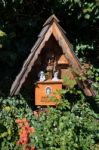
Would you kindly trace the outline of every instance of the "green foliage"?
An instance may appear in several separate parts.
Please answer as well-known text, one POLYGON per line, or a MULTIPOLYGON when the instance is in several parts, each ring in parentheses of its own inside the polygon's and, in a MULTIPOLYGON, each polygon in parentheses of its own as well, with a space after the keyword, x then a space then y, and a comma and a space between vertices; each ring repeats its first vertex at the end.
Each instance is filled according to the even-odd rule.
POLYGON ((76 51, 75 51, 77 55, 78 57, 79 55, 80 61, 84 62, 86 60, 86 56, 89 52, 94 50, 93 42, 92 44, 86 44, 78 43, 76 46, 76 51))
POLYGON ((42 113, 39 117, 35 118, 35 124, 33 119, 33 125, 36 129, 36 133, 31 136, 31 143, 35 145, 36 148, 43 150, 43 149, 50 150, 50 149, 54 150, 80 150, 78 149, 85 150, 94 150, 95 148, 96 139, 99 138, 99 133, 98 135, 99 129, 99 125, 96 119, 95 119, 97 115, 95 113, 91 108, 83 94, 79 91, 74 90, 76 89, 71 89, 69 92, 73 94, 75 94, 76 91, 76 96, 81 98, 80 99, 76 99, 73 97, 72 99, 66 96, 66 93, 69 91, 65 91, 65 95, 63 94, 62 93, 62 98, 60 102, 58 104, 56 108, 50 107, 48 109, 47 115, 46 113, 42 113))
POLYGON ((0 31, 0 37, 6 36, 6 33, 1 30, 0 31))
MULTIPOLYGON (((61 99, 58 101, 56 100, 57 104, 56 107, 49 107, 44 110, 39 110, 38 115, 33 115, 33 113, 31 109, 27 104, 26 100, 21 97, 17 98, 13 98, 9 97, 7 99, 1 98, 0 101, 0 111, 1 109, 0 116, 0 146, 1 150, 7 150, 20 149, 23 147, 17 147, 16 144, 17 140, 18 142, 19 136, 18 134, 19 130, 17 125, 15 122, 16 119, 21 119, 26 118, 29 122, 31 127, 34 127, 36 132, 30 135, 30 141, 27 146, 33 146, 33 145, 37 148, 43 150, 43 149, 48 150, 52 149, 53 150, 58 150, 56 149, 63 150, 65 149, 70 150, 80 150, 78 149, 87 150, 91 149, 94 150, 98 146, 99 136, 99 125, 98 121, 99 117, 98 114, 93 111, 92 107, 89 102, 90 102, 90 98, 89 100, 84 96, 82 92, 78 90, 73 87, 73 88, 65 90, 61 90, 57 92, 61 95, 61 99)), ((97 94, 98 97, 95 98, 99 100, 99 95, 97 94)), ((55 96, 54 99, 55 101, 55 96)))
POLYGON ((68 76, 65 76, 63 80, 65 85, 68 87, 73 88, 74 86, 75 84, 76 86, 76 81, 71 79, 70 80, 68 76))
POLYGON ((99 105, 99 69, 97 69, 92 66, 91 66, 89 70, 87 70, 87 75, 91 82, 92 82, 92 86, 96 93, 96 97, 95 100, 98 107, 99 105))
POLYGON ((65 29, 70 40, 74 47, 74 51, 76 51, 78 56, 83 60, 85 61, 89 61, 94 64, 96 65, 98 62, 98 28, 99 8, 98 1, 92 0, 52 0, 54 1, 49 0, 45 1, 45 0, 40 1, 38 0, 29 1, 17 0, 1 0, 0 5, 0 31, 2 31, 2 33, 6 33, 7 36, 0 37, 0 76, 2 79, 2 81, 0 81, 0 95, 8 95, 11 85, 17 74, 21 68, 22 65, 24 60, 27 56, 36 39, 37 39, 37 35, 41 29, 42 25, 49 16, 54 13, 59 18, 61 22, 60 23, 64 29, 65 29), (96 59, 93 59, 93 54, 96 59))
POLYGON ((0 31, 0 49, 4 48, 3 47, 3 45, 6 40, 6 35, 7 37, 6 33, 1 30, 0 31))
POLYGON ((32 117, 33 117, 31 109, 30 109, 25 101, 22 97, 18 98, 13 98, 9 97, 6 99, 0 98, 0 149, 3 150, 12 150, 16 148, 16 143, 18 139, 18 128, 15 122, 16 119, 19 118, 24 118, 24 117, 29 119, 30 121, 32 117))

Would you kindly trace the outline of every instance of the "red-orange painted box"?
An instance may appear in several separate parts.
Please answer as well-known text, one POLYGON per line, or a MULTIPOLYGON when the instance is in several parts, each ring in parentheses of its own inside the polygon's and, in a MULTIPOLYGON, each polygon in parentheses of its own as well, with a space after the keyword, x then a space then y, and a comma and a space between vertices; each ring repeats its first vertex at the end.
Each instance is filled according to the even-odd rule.
POLYGON ((40 105, 45 106, 51 105, 55 105, 57 104, 53 101, 51 101, 50 97, 54 96, 54 95, 58 98, 56 99, 60 99, 60 95, 57 93, 58 94, 54 94, 57 90, 61 90, 62 88, 62 80, 57 81, 47 80, 48 81, 42 81, 44 82, 40 81, 39 80, 36 84, 35 91, 35 105, 42 106, 40 105))

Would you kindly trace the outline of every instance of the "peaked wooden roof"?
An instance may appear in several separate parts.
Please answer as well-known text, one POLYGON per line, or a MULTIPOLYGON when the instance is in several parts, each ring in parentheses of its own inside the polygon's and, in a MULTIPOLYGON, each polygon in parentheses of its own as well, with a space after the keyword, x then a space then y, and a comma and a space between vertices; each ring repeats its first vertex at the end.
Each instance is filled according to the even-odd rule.
MULTIPOLYGON (((32 67, 37 59, 42 49, 45 45, 45 44, 49 39, 52 34, 54 34, 53 35, 57 41, 60 47, 62 48, 63 52, 68 60, 70 65, 80 73, 82 72, 81 64, 80 63, 78 59, 74 53, 73 49, 72 51, 72 46, 65 35, 66 32, 63 29, 59 24, 59 22, 58 18, 54 15, 53 15, 49 17, 44 24, 42 29, 35 44, 32 48, 30 53, 27 59, 26 59, 20 72, 17 76, 15 80, 12 85, 11 89, 10 90, 10 94, 11 96, 16 95, 18 94, 29 73, 31 71, 32 67)), ((93 95, 93 90, 90 88, 86 88, 86 84, 84 91, 86 95, 91 96, 93 95)))

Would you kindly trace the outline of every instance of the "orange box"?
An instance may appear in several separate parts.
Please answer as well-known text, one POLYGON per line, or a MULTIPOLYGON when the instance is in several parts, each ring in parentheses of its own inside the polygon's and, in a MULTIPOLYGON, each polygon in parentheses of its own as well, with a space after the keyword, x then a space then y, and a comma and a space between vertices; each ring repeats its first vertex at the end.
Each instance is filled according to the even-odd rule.
POLYGON ((60 95, 58 94, 53 94, 57 91, 55 90, 61 90, 62 88, 62 80, 57 81, 48 80, 46 81, 42 81, 44 82, 40 81, 39 80, 36 84, 35 91, 35 105, 41 106, 40 105, 46 106, 49 105, 56 105, 56 103, 55 102, 50 100, 50 97, 55 96, 58 98, 56 99, 60 99, 60 95))

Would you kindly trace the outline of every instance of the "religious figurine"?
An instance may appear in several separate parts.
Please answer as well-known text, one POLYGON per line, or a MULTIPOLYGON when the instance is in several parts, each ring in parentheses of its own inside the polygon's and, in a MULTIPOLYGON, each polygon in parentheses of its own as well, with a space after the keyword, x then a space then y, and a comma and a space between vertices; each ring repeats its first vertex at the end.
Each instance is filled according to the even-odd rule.
POLYGON ((40 71, 38 77, 39 77, 39 81, 45 81, 45 75, 43 71, 40 71))
POLYGON ((54 78, 53 76, 52 81, 58 81, 59 80, 58 76, 59 72, 57 70, 54 74, 54 78))
POLYGON ((47 87, 46 90, 46 94, 49 95, 52 93, 52 89, 49 87, 47 87))

